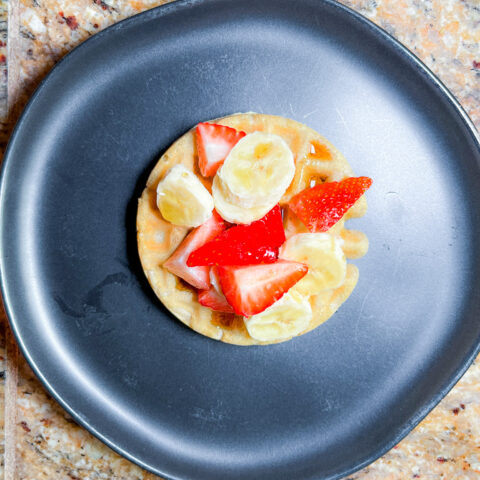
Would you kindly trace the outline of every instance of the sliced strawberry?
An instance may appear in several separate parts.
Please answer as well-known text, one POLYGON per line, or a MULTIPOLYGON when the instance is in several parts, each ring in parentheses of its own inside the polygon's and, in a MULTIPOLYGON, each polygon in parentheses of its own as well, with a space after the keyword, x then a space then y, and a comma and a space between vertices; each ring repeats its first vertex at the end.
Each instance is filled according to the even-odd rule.
POLYGON ((228 302, 238 315, 249 316, 257 314, 261 312, 278 300, 297 282, 306 275, 308 268, 305 264, 289 261, 279 260, 274 263, 249 266, 222 266, 218 267, 222 290, 228 302))
POLYGON ((302 191, 293 197, 289 202, 289 206, 311 232, 325 232, 341 219, 348 209, 354 205, 354 204, 372 184, 372 180, 368 177, 351 177, 338 182, 327 182, 302 191))
POLYGON ((280 207, 277 205, 261 219, 248 225, 241 225, 235 226, 225 231, 211 241, 205 244, 190 255, 187 261, 187 266, 222 265, 248 265, 275 262, 278 256, 278 249, 285 241, 285 235, 280 207))
POLYGON ((197 249, 205 243, 213 239, 227 228, 226 222, 214 210, 212 217, 203 224, 191 231, 185 238, 169 259, 163 265, 167 270, 185 280, 186 282, 199 289, 208 289, 210 285, 209 272, 209 267, 191 267, 187 266, 186 262, 191 252, 197 249))
POLYGON ((213 310, 228 313, 234 313, 232 306, 228 303, 224 295, 216 290, 214 287, 211 287, 207 290, 200 290, 198 294, 198 300, 201 305, 211 308, 213 310))
POLYGON ((214 176, 216 172, 234 146, 246 133, 242 131, 238 131, 233 128, 221 125, 208 123, 198 123, 196 130, 197 147, 200 172, 205 177, 209 177, 214 176))
POLYGON ((215 290, 223 295, 223 293, 221 289, 220 280, 217 266, 214 266, 210 267, 210 273, 209 275, 210 279, 210 283, 215 290))

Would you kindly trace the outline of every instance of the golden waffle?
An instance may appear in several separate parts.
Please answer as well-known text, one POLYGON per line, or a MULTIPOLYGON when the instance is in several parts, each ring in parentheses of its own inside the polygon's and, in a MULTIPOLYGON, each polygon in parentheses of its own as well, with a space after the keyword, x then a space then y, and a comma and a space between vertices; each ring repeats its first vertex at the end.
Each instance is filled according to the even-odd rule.
MULTIPOLYGON (((143 269, 150 284, 158 297, 173 315, 195 331, 211 338, 238 345, 266 344, 278 342, 259 342, 249 336, 241 316, 212 311, 198 303, 196 290, 178 277, 165 270, 162 265, 176 249, 190 230, 185 227, 175 226, 163 219, 156 205, 156 189, 159 182, 170 168, 180 163, 192 170, 211 193, 211 179, 205 179, 199 172, 194 130, 190 130, 176 141, 162 156, 149 176, 146 187, 139 201, 137 217, 137 236, 139 253, 143 269)), ((296 169, 294 179, 281 200, 284 216, 284 224, 287 237, 307 230, 301 222, 286 206, 289 198, 316 183, 327 181, 337 181, 353 175, 351 168, 341 153, 328 141, 312 129, 298 122, 278 116, 251 113, 228 116, 213 122, 247 132, 262 131, 280 135, 287 143, 294 154, 296 169)), ((353 291, 358 280, 358 268, 348 263, 346 281, 339 288, 327 290, 310 298, 313 314, 312 321, 303 334, 318 326, 332 316, 353 291)), ((363 216, 366 211, 366 200, 362 196, 340 221, 328 232, 341 236, 344 241, 343 249, 347 258, 359 258, 368 251, 368 239, 364 233, 346 229, 344 225, 348 218, 363 216)))

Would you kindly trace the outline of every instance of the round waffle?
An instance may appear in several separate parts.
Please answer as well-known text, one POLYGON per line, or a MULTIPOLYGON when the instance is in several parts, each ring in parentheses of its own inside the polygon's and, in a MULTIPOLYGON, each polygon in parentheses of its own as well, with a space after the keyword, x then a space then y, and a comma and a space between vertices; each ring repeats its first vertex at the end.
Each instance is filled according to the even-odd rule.
MULTIPOLYGON (((156 203, 156 189, 159 182, 171 167, 180 163, 193 171, 211 193, 212 180, 202 177, 199 171, 194 130, 190 130, 172 144, 161 157, 151 173, 139 202, 137 216, 137 237, 139 254, 144 272, 155 293, 169 311, 186 325, 197 332, 214 339, 238 345, 248 345, 272 343, 277 342, 260 342, 250 337, 241 316, 213 311, 199 304, 196 290, 181 279, 161 267, 180 244, 189 231, 187 227, 176 226, 163 219, 156 203)), ((329 142, 314 130, 296 121, 282 117, 262 114, 248 113, 234 115, 211 121, 218 124, 226 125, 247 132, 261 131, 279 135, 286 141, 293 153, 295 161, 295 177, 280 201, 283 211, 286 237, 307 231, 304 225, 287 207, 287 203, 292 196, 309 187, 324 181, 338 181, 354 175, 351 168, 341 153, 329 142)), ((313 315, 310 325, 302 334, 312 330, 332 316, 353 291, 358 280, 358 268, 348 263, 346 281, 339 288, 327 290, 310 297, 313 315)), ((346 257, 351 259, 363 256, 368 249, 368 239, 364 233, 346 229, 345 222, 349 218, 363 216, 366 211, 366 199, 362 196, 340 221, 327 232, 340 236, 343 240, 343 247, 346 257)))

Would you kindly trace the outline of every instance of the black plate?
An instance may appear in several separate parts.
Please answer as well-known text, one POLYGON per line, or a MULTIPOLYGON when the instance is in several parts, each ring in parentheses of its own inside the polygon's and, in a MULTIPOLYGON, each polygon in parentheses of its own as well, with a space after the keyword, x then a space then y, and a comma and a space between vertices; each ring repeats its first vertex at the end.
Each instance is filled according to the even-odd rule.
POLYGON ((209 0, 178 2, 129 19, 92 38, 61 62, 38 90, 26 110, 9 145, 2 179, 1 216, 1 258, 5 301, 15 334, 30 364, 51 393, 76 420, 117 451, 146 468, 172 479, 291 479, 336 478, 365 465, 393 446, 445 395, 471 362, 479 347, 480 146, 471 123, 449 93, 417 59, 377 27, 335 2, 312 0, 209 0), (135 236, 136 200, 157 157, 174 139, 200 121, 240 111, 266 112, 293 118, 316 128, 344 152, 357 173, 373 176, 368 215, 354 224, 371 238, 370 253, 358 263, 361 281, 349 300, 331 320, 310 334, 277 346, 241 348, 216 342, 192 332, 169 315, 152 293, 139 266, 135 236))

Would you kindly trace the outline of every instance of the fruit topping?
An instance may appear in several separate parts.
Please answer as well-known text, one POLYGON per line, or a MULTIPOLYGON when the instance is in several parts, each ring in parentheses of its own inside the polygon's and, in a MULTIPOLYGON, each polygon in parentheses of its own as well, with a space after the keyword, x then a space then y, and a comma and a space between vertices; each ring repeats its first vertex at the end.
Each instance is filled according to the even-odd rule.
POLYGON ((236 130, 227 126, 209 123, 198 123, 196 130, 196 137, 199 167, 201 174, 205 177, 209 177, 214 176, 218 169, 222 164, 227 156, 238 141, 246 135, 245 132, 236 130))
POLYGON ((234 313, 234 311, 227 301, 225 297, 222 293, 217 291, 214 287, 211 287, 207 290, 200 290, 198 293, 198 300, 200 304, 213 310, 222 312, 227 313, 234 313))
POLYGON ((278 248, 285 242, 285 238, 280 207, 277 205, 261 219, 248 225, 240 225, 232 227, 198 249, 191 253, 187 261, 187 266, 224 265, 246 265, 275 262, 278 256, 278 248))
POLYGON ((286 143, 280 136, 263 132, 255 132, 247 135, 238 142, 226 158, 224 163, 217 173, 212 190, 216 207, 221 216, 232 223, 249 223, 262 217, 278 202, 292 181, 295 171, 294 156, 286 143))
POLYGON ((303 295, 308 296, 317 294, 324 290, 341 286, 345 280, 347 263, 345 255, 342 249, 342 240, 334 236, 327 233, 300 233, 289 238, 280 249, 279 257, 286 260, 290 260, 300 262, 306 264, 309 269, 307 275, 303 278, 295 285, 294 289, 303 295))
POLYGON ((179 164, 170 169, 166 175, 159 183, 157 187, 157 205, 164 219, 176 225, 192 227, 196 227, 202 224, 211 217, 214 206, 213 198, 194 173, 189 170, 183 165, 179 164))
POLYGON ((350 177, 338 182, 326 182, 305 190, 294 196, 289 202, 289 206, 292 210, 301 220, 306 225, 310 232, 325 232, 341 219, 344 215, 347 212, 372 184, 372 180, 367 177, 350 177))
POLYGON ((308 267, 301 263, 282 260, 278 260, 274 263, 249 266, 219 266, 218 270, 222 289, 227 300, 237 314, 248 317, 260 313, 278 300, 294 285, 308 273, 308 267))
POLYGON ((299 334, 307 329, 312 318, 312 311, 311 306, 308 300, 296 291, 290 290, 282 298, 260 313, 244 319, 245 325, 250 336, 255 339, 261 341, 272 341, 283 340, 299 334))
POLYGON ((223 220, 214 210, 212 216, 203 224, 190 232, 175 251, 163 265, 169 272, 178 276, 194 287, 200 289, 208 289, 210 285, 209 267, 189 267, 186 262, 191 252, 197 249, 207 242, 213 239, 227 228, 227 224, 223 220))

